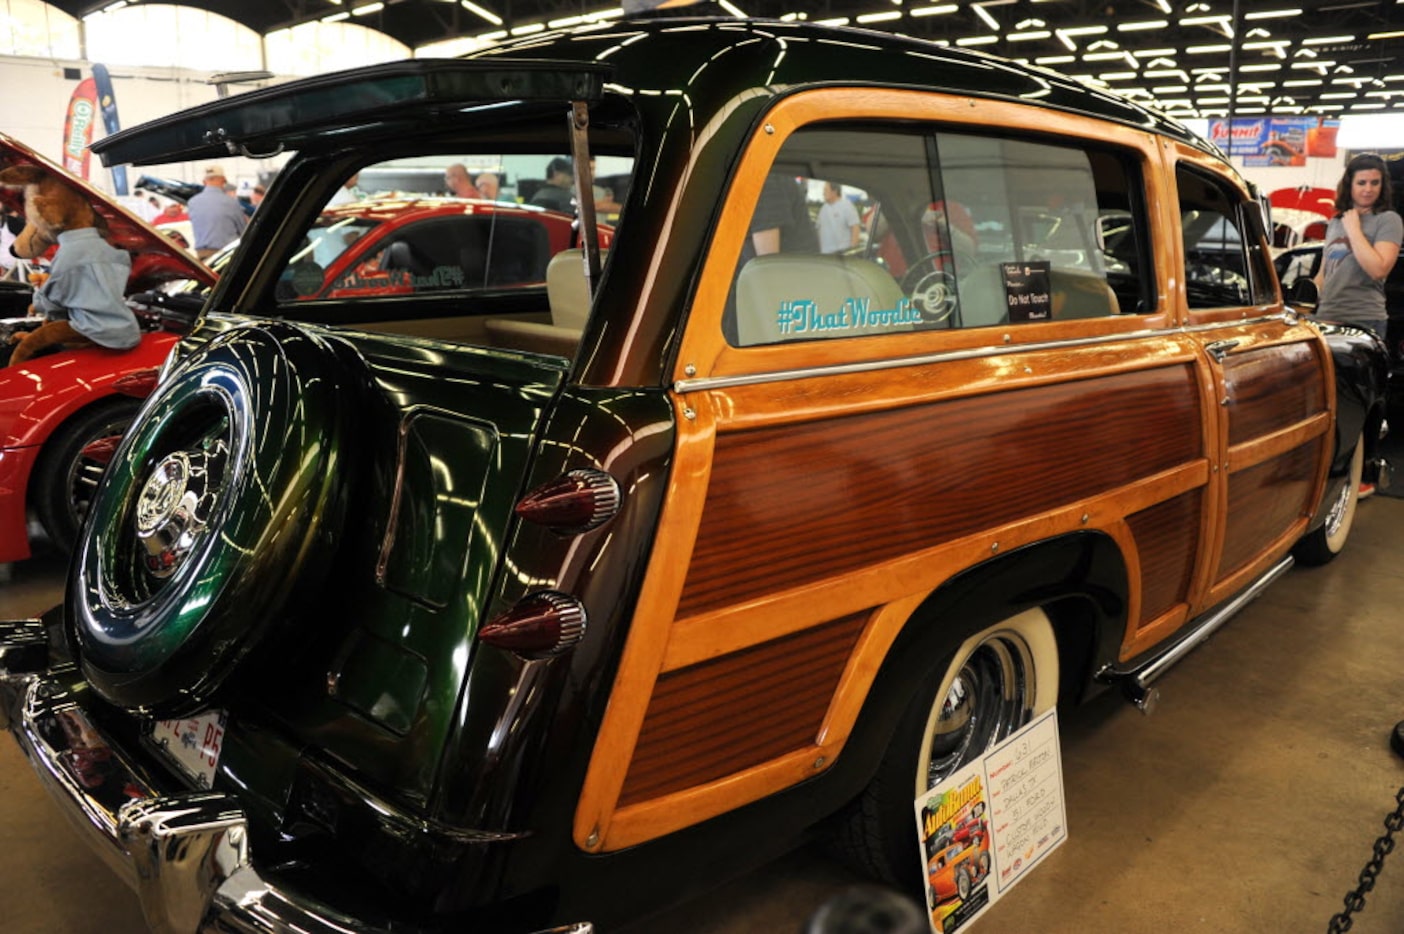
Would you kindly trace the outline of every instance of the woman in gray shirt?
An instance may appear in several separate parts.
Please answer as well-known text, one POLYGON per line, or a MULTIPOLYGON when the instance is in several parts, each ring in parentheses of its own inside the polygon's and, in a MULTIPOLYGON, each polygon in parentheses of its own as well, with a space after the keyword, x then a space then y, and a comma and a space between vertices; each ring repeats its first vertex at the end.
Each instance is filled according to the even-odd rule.
POLYGON ((1392 199, 1388 170, 1380 156, 1373 154, 1360 154, 1351 159, 1338 186, 1335 206, 1338 213, 1328 223, 1321 266, 1316 279, 1321 298, 1316 313, 1321 317, 1366 328, 1384 338, 1387 324, 1384 283, 1398 256, 1404 235, 1404 221, 1391 209, 1392 199))

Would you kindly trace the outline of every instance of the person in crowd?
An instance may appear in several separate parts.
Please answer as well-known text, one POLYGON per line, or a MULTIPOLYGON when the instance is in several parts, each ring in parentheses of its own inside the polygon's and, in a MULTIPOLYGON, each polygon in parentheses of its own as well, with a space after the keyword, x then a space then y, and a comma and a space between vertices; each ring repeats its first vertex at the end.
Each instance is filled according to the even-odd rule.
POLYGON ((860 218, 852 202, 842 196, 841 187, 830 182, 824 182, 823 203, 819 211, 817 222, 817 230, 821 253, 836 253, 856 247, 860 244, 861 228, 860 218))
POLYGON ((445 172, 445 181, 448 191, 451 196, 462 198, 479 198, 483 196, 471 179, 465 166, 459 162, 449 166, 445 172))
POLYGON ((1366 328, 1384 338, 1387 322, 1384 283, 1399 254, 1404 235, 1404 221, 1392 208, 1392 194, 1388 170, 1381 156, 1364 152, 1350 160, 1337 187, 1334 217, 1328 222, 1321 265, 1317 275, 1319 298, 1317 314, 1321 317, 1366 328))
POLYGON ((780 173, 771 173, 766 177, 750 226, 750 235, 744 243, 740 266, 755 256, 784 252, 817 252, 818 244, 815 226, 810 217, 803 188, 793 177, 780 173))
MULTIPOLYGON (((1388 170, 1381 156, 1367 152, 1351 158, 1336 189, 1335 216, 1328 222, 1321 264, 1316 279, 1319 295, 1317 316, 1365 328, 1384 338, 1388 323, 1384 284, 1398 257, 1404 236, 1404 221, 1392 208, 1392 193, 1388 170)), ((1375 485, 1367 480, 1360 485, 1359 494, 1362 499, 1375 493, 1375 485)))
POLYGON ((343 204, 353 203, 364 199, 364 194, 357 186, 359 178, 359 172, 352 174, 335 193, 328 202, 328 207, 343 204))
POLYGON ((500 179, 495 173, 485 172, 478 175, 474 183, 481 198, 490 201, 502 200, 500 196, 500 179))
POLYGON ((226 177, 221 167, 211 166, 204 172, 204 189, 189 200, 187 209, 194 234, 196 256, 203 261, 229 243, 241 236, 249 219, 235 198, 228 197, 225 193, 226 177))
POLYGON ((250 200, 255 209, 262 203, 266 193, 266 187, 260 183, 253 186, 250 196, 250 200))
POLYGON ((550 209, 567 213, 573 212, 573 195, 572 191, 573 167, 569 158, 555 157, 548 163, 545 181, 531 197, 529 203, 550 209))

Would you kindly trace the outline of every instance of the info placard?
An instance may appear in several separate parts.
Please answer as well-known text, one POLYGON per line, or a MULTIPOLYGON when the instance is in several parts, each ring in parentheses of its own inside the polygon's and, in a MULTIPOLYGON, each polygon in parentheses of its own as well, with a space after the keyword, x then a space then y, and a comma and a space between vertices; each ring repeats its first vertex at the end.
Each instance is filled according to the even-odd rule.
POLYGON ((1002 742, 977 762, 963 768, 914 802, 924 866, 927 905, 933 931, 945 934, 964 929, 1063 841, 1067 833, 1056 710, 1050 710, 1002 742))

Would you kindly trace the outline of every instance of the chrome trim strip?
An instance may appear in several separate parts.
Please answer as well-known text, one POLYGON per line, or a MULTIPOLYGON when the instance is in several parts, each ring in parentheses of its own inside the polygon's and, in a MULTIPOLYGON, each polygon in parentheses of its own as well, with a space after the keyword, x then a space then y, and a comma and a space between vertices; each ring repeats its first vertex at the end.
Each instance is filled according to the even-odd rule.
POLYGON ((827 376, 879 371, 938 363, 984 358, 1014 352, 1032 352, 1082 346, 1093 346, 1143 338, 1158 334, 1204 332, 1272 321, 1281 321, 1290 325, 1296 323, 1286 312, 1209 324, 1131 331, 1093 337, 1029 343, 990 345, 974 349, 797 369, 731 376, 690 378, 675 381, 671 388, 678 394, 827 376))
POLYGON ((1129 679, 1135 689, 1143 690, 1205 640, 1294 565, 1294 558, 1289 554, 1265 572, 1250 585, 1215 611, 1211 613, 1165 652, 1140 668, 1122 669, 1109 666, 1099 675, 1101 680, 1129 679))

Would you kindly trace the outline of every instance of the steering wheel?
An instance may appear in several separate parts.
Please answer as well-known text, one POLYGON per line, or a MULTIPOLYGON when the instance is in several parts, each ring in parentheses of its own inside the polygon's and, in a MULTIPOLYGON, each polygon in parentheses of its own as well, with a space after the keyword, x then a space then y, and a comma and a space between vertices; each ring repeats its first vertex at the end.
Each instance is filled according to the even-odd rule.
POLYGON ((937 324, 945 321, 958 311, 959 303, 955 276, 947 270, 953 263, 953 253, 949 250, 938 250, 926 254, 908 268, 900 283, 903 292, 909 296, 912 303, 922 313, 924 323, 937 324))

